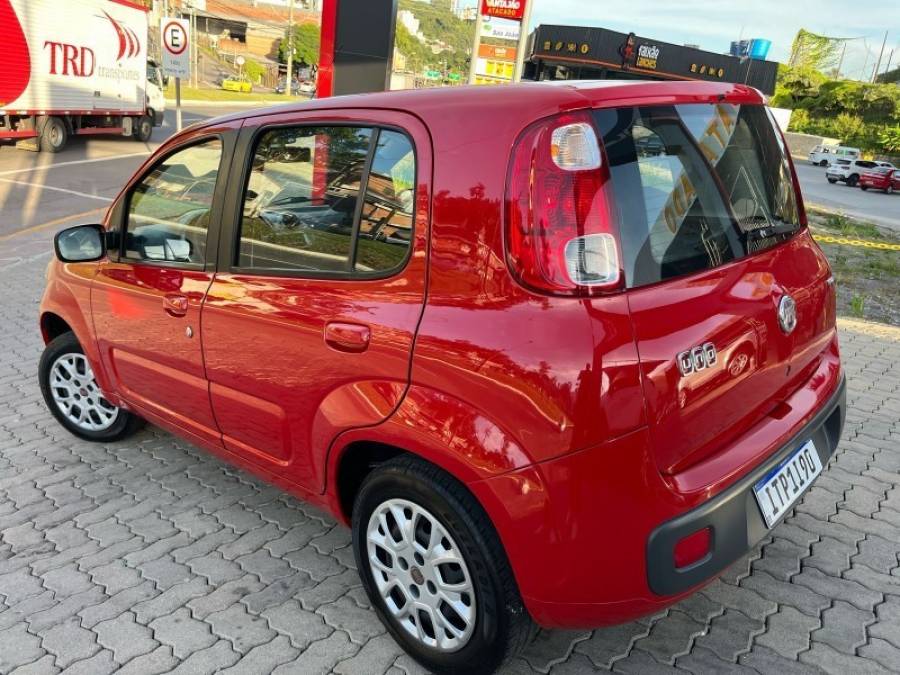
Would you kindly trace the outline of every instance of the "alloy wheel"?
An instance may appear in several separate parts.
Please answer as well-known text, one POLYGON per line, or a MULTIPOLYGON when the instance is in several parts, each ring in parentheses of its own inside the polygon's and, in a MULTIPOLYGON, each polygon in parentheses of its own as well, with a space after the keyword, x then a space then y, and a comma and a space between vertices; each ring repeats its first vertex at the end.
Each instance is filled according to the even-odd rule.
POLYGON ((119 409, 104 399, 96 382, 91 367, 84 355, 79 353, 67 353, 58 357, 51 366, 49 376, 49 384, 53 400, 61 413, 73 424, 84 431, 103 431, 114 424, 119 414, 119 409))
POLYGON ((476 597, 471 575, 458 545, 437 518, 423 507, 405 499, 390 499, 379 505, 370 515, 366 537, 368 561, 375 584, 389 612, 409 635, 424 645, 442 652, 454 652, 464 647, 472 636, 476 620, 476 597))

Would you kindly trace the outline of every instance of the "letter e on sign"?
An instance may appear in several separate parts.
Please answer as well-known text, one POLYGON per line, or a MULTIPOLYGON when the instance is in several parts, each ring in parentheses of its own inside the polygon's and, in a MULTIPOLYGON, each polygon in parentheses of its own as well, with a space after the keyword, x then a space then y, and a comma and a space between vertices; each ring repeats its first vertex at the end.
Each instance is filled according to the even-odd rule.
POLYGON ((164 17, 161 21, 161 34, 163 46, 162 53, 162 68, 168 75, 183 79, 187 79, 190 75, 190 52, 188 48, 190 39, 189 24, 188 20, 164 17))

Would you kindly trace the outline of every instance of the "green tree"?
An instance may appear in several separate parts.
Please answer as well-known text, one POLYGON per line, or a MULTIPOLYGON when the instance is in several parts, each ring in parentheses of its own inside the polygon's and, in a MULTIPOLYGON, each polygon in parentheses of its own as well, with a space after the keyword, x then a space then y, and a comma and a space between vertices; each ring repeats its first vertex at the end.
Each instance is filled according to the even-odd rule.
POLYGON ((879 135, 879 139, 885 151, 892 153, 900 153, 900 125, 887 128, 879 135))
POLYGON ((836 135, 845 142, 849 142, 860 137, 863 131, 864 123, 860 117, 847 113, 840 113, 834 120, 833 127, 836 135))
MULTIPOLYGON (((305 63, 310 65, 317 64, 319 59, 320 39, 319 27, 315 24, 301 24, 293 27, 292 36, 293 52, 293 61, 305 63)), ((279 45, 278 54, 279 62, 287 63, 286 52, 286 39, 282 39, 279 45)))

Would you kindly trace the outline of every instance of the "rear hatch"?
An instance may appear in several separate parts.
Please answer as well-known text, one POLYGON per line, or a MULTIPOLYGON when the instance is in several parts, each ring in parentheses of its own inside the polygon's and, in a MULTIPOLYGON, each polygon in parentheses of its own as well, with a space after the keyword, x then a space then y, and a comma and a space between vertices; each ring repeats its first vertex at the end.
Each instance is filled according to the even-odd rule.
POLYGON ((828 264, 802 224, 805 218, 780 133, 764 106, 721 102, 597 109, 594 114, 609 165, 618 216, 624 268, 656 461, 662 474, 674 474, 726 448, 738 436, 777 410, 779 403, 808 377, 834 333, 833 293, 828 264), (779 321, 779 307, 788 314, 792 303, 796 309, 797 325, 790 331, 779 321))

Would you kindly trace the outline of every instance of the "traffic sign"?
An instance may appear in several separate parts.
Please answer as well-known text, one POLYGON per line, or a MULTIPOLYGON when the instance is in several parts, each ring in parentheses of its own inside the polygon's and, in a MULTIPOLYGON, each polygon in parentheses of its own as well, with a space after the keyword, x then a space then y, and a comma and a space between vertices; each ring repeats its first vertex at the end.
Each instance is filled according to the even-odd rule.
POLYGON ((161 20, 162 52, 162 67, 166 73, 177 78, 188 78, 190 74, 190 51, 189 47, 190 35, 189 20, 165 17, 161 20))

